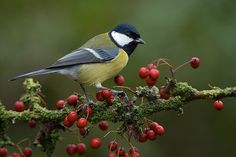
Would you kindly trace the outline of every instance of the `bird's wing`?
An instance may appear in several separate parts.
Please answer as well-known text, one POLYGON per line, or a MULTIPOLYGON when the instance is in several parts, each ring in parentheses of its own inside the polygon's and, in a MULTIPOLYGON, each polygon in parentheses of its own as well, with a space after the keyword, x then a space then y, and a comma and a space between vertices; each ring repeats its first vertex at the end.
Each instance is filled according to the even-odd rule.
POLYGON ((76 65, 86 64, 93 63, 99 63, 109 61, 113 59, 117 56, 119 52, 119 48, 115 48, 110 50, 98 49, 82 48, 80 48, 63 57, 58 60, 53 64, 47 68, 45 69, 52 69, 66 67, 76 65))

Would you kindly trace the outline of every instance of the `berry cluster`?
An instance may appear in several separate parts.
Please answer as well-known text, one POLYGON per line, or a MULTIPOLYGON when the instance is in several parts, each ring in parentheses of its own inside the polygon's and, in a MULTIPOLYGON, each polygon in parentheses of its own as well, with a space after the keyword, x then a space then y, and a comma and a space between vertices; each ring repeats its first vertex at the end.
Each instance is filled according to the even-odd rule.
POLYGON ((156 81, 159 77, 160 73, 156 66, 153 64, 149 64, 145 67, 141 67, 139 70, 139 77, 143 79, 145 79, 147 85, 150 86, 154 86, 156 82, 156 81))
POLYGON ((105 88, 96 93, 96 98, 97 100, 102 102, 105 101, 108 103, 106 104, 112 105, 114 100, 115 96, 111 91, 110 89, 105 88))
MULTIPOLYGON (((9 157, 31 157, 32 155, 32 149, 29 147, 25 147, 24 149, 20 150, 20 153, 13 152, 10 156, 9 154, 9 157)), ((8 154, 8 149, 6 147, 2 147, 1 149, 0 147, 0 157, 6 157, 8 154)), ((22 148, 18 147, 16 148, 20 149, 22 148)))
POLYGON ((109 154, 108 152, 107 157, 118 157, 116 156, 125 157, 140 157, 140 155, 138 151, 137 147, 131 147, 127 152, 124 147, 117 145, 119 144, 115 141, 110 141, 108 144, 109 154))
POLYGON ((155 140, 157 135, 160 136, 164 135, 165 130, 164 130, 163 126, 162 126, 156 122, 152 122, 148 128, 144 128, 144 130, 142 134, 140 134, 138 138, 139 142, 143 143, 147 141, 147 140, 151 140, 151 141, 155 140))

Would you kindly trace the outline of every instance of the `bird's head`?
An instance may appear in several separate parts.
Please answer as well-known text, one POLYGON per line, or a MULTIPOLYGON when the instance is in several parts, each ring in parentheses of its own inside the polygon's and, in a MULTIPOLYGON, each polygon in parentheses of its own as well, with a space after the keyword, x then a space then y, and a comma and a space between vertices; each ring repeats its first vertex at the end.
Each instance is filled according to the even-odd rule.
POLYGON ((141 39, 140 34, 136 28, 133 25, 129 24, 120 24, 116 26, 109 32, 109 35, 113 42, 119 47, 125 50, 128 55, 131 55, 134 50, 137 46, 139 44, 144 44, 145 42, 141 39))

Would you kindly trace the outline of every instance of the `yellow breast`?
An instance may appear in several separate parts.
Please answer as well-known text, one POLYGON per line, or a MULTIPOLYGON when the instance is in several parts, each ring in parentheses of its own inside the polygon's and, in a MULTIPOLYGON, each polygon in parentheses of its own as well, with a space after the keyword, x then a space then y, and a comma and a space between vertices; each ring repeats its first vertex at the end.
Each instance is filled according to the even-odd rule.
POLYGON ((119 53, 117 56, 117 57, 110 61, 102 63, 86 64, 80 66, 79 69, 78 77, 77 81, 82 84, 94 85, 100 83, 101 83, 117 74, 127 65, 128 61, 128 56, 126 52, 124 50, 120 49, 119 53))

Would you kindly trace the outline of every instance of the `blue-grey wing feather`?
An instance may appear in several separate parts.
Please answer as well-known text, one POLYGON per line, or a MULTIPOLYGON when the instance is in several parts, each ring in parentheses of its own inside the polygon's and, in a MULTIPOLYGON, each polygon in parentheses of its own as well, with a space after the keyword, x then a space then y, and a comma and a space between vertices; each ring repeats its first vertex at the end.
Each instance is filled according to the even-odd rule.
POLYGON ((96 49, 80 48, 63 57, 58 60, 53 64, 46 69, 52 69, 65 67, 77 65, 93 63, 99 63, 109 61, 113 59, 117 56, 119 52, 119 48, 115 48, 110 50, 96 49))

